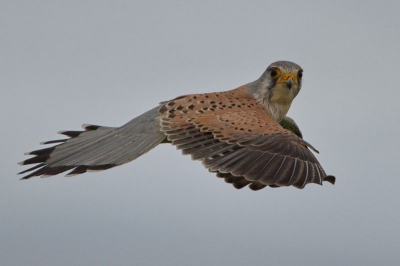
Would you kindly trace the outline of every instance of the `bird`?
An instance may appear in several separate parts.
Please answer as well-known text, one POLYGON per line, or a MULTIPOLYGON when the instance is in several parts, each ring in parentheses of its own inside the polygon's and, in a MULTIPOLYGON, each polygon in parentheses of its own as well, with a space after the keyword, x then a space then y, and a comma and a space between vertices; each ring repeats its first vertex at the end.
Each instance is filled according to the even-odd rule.
POLYGON ((160 102, 157 106, 119 127, 111 127, 88 124, 82 125, 84 131, 63 131, 57 132, 68 138, 43 142, 40 144, 57 144, 50 147, 29 152, 24 154, 35 156, 18 163, 22 165, 37 164, 19 174, 30 173, 20 179, 29 179, 36 176, 47 177, 69 171, 66 176, 72 176, 94 171, 101 171, 130 162, 146 153, 160 144, 168 143, 174 145, 186 155, 191 155, 192 159, 201 161, 204 167, 238 189, 248 186, 252 190, 259 190, 268 187, 274 188, 291 186, 301 189, 310 183, 321 184, 326 181, 334 185, 336 178, 331 175, 327 175, 313 153, 319 153, 314 147, 303 139, 303 135, 294 120, 286 115, 294 99, 301 90, 303 69, 295 63, 288 61, 278 61, 269 65, 260 77, 256 80, 229 91, 185 95, 166 101, 160 102))

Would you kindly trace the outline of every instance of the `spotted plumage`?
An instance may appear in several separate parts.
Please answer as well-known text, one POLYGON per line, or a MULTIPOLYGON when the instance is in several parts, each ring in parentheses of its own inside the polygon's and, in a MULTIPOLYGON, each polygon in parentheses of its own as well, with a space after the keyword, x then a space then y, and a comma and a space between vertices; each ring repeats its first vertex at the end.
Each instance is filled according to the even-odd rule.
POLYGON ((27 153, 36 156, 20 164, 39 164, 21 173, 37 170, 22 178, 27 179, 34 176, 51 176, 65 171, 72 170, 68 175, 82 174, 88 171, 104 170, 130 161, 135 159, 161 143, 172 143, 185 154, 191 155, 194 160, 200 160, 207 169, 238 189, 248 185, 253 190, 258 190, 268 186, 272 187, 291 186, 302 188, 309 183, 322 184, 323 180, 334 183, 335 178, 327 175, 313 154, 310 149, 316 151, 311 145, 302 139, 302 134, 293 120, 285 116, 294 98, 300 90, 302 69, 292 62, 280 61, 270 65, 260 79, 231 91, 201 94, 185 95, 163 103, 119 128, 84 125, 85 131, 65 131, 60 133, 71 138, 45 142, 45 144, 61 143, 52 147, 27 153))

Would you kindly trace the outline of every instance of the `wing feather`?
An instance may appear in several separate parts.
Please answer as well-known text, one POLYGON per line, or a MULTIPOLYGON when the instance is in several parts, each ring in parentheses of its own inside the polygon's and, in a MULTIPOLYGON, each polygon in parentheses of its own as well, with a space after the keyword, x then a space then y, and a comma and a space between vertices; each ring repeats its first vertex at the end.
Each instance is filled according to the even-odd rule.
POLYGON ((37 163, 37 165, 20 173, 32 172, 21 179, 26 179, 36 176, 50 176, 58 174, 72 169, 68 176, 84 173, 90 171, 99 171, 108 169, 131 161, 145 153, 164 141, 166 138, 165 134, 159 130, 160 127, 158 117, 160 113, 158 111, 159 107, 156 107, 118 128, 110 127, 102 127, 94 125, 83 125, 85 131, 61 131, 60 134, 68 135, 71 139, 44 142, 43 144, 62 143, 52 147, 33 151, 26 154, 34 155, 36 156, 19 163, 23 165, 37 163))

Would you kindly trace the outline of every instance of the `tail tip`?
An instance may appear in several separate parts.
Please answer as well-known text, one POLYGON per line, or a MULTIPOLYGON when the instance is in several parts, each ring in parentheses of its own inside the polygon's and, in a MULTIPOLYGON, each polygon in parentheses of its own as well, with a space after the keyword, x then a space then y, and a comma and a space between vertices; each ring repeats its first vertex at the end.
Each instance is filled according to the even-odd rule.
POLYGON ((93 125, 85 123, 83 125, 82 123, 82 127, 81 125, 82 129, 87 130, 85 129, 93 125))

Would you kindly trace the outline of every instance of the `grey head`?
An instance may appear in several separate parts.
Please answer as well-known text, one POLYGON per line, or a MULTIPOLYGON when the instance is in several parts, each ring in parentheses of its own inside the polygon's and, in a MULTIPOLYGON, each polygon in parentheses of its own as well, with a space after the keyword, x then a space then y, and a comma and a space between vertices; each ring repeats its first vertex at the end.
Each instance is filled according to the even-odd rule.
POLYGON ((303 69, 295 63, 288 61, 278 61, 269 65, 265 72, 261 76, 259 79, 247 85, 253 95, 265 108, 278 122, 287 114, 293 100, 297 95, 301 88, 303 69))

